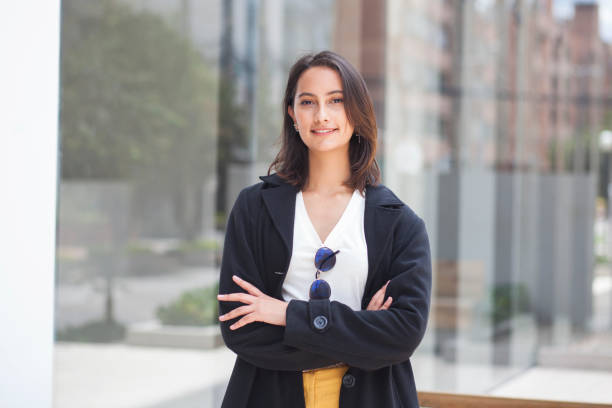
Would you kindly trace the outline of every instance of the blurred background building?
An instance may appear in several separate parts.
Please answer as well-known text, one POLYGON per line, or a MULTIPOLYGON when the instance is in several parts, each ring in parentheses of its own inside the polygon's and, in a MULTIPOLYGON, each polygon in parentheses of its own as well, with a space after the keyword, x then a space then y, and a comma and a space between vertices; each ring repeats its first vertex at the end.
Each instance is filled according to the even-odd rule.
MULTIPOLYGON (((419 390, 513 396, 512 382, 540 367, 604 373, 612 371, 612 286, 610 222, 611 149, 612 111, 612 5, 609 1, 534 0, 66 0, 62 1, 60 134, 61 138, 56 293, 55 406, 162 407, 218 406, 235 357, 219 342, 215 294, 226 219, 238 192, 265 174, 277 150, 282 117, 281 106, 288 68, 303 53, 331 49, 345 56, 362 72, 374 101, 379 133, 379 158, 385 183, 425 220, 432 245, 434 284, 429 332, 412 360, 419 390)), ((522 396, 612 403, 603 390, 589 395, 548 393, 543 389, 522 396)))

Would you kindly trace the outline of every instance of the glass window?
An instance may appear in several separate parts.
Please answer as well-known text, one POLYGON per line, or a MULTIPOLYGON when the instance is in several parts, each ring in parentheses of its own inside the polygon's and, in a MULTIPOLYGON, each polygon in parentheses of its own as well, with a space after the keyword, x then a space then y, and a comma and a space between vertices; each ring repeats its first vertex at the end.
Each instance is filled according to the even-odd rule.
POLYGON ((606 1, 532 1, 268 0, 63 0, 62 5, 61 62, 61 137, 56 294, 55 399, 57 406, 89 406, 92 399, 107 407, 146 407, 219 406, 236 357, 223 344, 218 331, 216 291, 226 218, 239 191, 265 174, 278 148, 283 93, 288 69, 302 53, 330 49, 347 57, 363 74, 374 101, 379 131, 379 159, 385 183, 426 221, 432 250, 434 283, 428 332, 412 361, 419 390, 612 403, 609 393, 588 388, 559 389, 554 380, 586 372, 596 381, 612 380, 607 352, 612 345, 612 242, 610 231, 612 101, 612 6, 606 1))

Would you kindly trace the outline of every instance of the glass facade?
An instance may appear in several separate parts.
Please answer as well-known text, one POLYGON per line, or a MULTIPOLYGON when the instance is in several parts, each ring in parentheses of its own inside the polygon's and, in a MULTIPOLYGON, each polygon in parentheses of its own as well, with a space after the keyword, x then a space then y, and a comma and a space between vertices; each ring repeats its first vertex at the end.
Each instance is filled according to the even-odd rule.
POLYGON ((610 271, 609 198, 612 169, 607 130, 612 129, 612 6, 607 1, 575 2, 568 0, 206 0, 66 0, 62 1, 60 133, 61 137, 56 293, 55 406, 152 407, 218 406, 235 358, 222 344, 216 324, 216 289, 226 218, 239 191, 265 174, 277 150, 282 117, 281 105, 288 68, 302 53, 330 49, 342 54, 362 72, 374 101, 379 131, 378 159, 385 183, 426 221, 432 249, 433 285, 429 331, 412 360, 419 390, 481 394, 503 394, 503 385, 534 367, 601 369, 602 360, 575 357, 580 345, 612 334, 612 275, 610 271))

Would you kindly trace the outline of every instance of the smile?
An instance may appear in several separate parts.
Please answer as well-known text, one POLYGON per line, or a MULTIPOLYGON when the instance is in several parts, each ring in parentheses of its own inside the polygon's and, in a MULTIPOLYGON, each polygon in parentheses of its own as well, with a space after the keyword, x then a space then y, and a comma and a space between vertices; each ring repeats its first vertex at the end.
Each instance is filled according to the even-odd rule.
POLYGON ((328 134, 333 132, 337 130, 338 129, 315 129, 317 130, 312 130, 313 133, 318 134, 328 134))

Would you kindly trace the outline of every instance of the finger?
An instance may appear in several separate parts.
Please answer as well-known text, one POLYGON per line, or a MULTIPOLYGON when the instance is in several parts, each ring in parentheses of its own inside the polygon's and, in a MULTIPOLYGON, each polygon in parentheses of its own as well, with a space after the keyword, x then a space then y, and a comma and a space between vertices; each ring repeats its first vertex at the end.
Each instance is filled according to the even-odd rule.
POLYGON ((381 310, 386 310, 391 306, 393 299, 392 297, 389 297, 385 302, 380 309, 381 310))
POLYGON ((236 301, 244 303, 249 304, 253 303, 255 297, 251 295, 244 293, 233 293, 231 294, 219 294, 217 297, 219 301, 236 301))
POLYGON ((379 305, 383 303, 384 297, 386 290, 387 287, 390 281, 389 279, 377 292, 376 295, 379 299, 379 305))
POLYGON ((383 302, 386 289, 390 281, 389 279, 375 294, 370 301, 366 310, 379 310, 383 302))
POLYGON ((380 298, 382 293, 381 289, 379 289, 372 298, 372 300, 375 300, 380 298))
POLYGON ((252 305, 246 305, 244 306, 238 307, 227 313, 223 315, 219 316, 219 320, 222 321, 231 320, 235 318, 251 312, 253 311, 253 309, 252 305))
POLYGON ((385 293, 386 295, 386 290, 388 286, 390 281, 386 281, 388 282, 380 289, 382 295, 381 304, 383 299, 384 301, 385 293))
POLYGON ((373 298, 375 299, 375 302, 378 307, 381 305, 384 299, 384 288, 382 288, 378 290, 373 298))
POLYGON ((231 330, 235 330, 246 325, 255 321, 256 321, 256 319, 254 315, 254 313, 249 313, 251 314, 248 314, 232 325, 230 327, 231 330))
POLYGON ((232 279, 233 278, 234 282, 251 294, 251 295, 258 296, 262 295, 262 292, 256 287, 250 283, 242 279, 235 275, 233 275, 232 279))
POLYGON ((381 290, 379 289, 371 299, 368 305, 367 310, 378 310, 382 302, 383 298, 383 294, 381 290))

